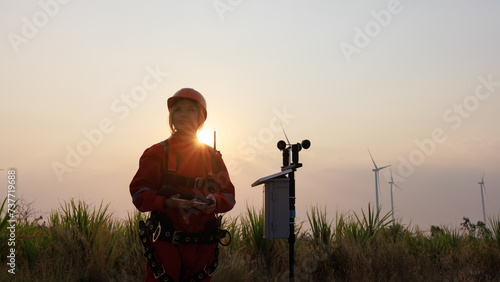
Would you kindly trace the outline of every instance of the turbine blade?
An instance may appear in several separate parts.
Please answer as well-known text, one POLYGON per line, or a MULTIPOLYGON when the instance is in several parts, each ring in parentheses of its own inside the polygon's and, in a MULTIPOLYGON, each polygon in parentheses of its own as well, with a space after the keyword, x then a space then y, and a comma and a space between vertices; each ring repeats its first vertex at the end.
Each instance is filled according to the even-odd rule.
POLYGON ((375 169, 379 169, 378 168, 373 158, 369 149, 368 150, 369 154, 373 163, 375 167, 375 169))
POLYGON ((392 170, 392 165, 390 168, 391 182, 394 183, 393 179, 392 170))
POLYGON ((380 168, 378 168, 378 170, 382 170, 383 169, 391 166, 392 165, 388 165, 380 168))
POLYGON ((402 191, 402 189, 395 183, 393 183, 394 185, 395 186, 400 190, 402 191))
POLYGON ((484 181, 482 185, 484 185, 482 187, 484 191, 487 198, 489 198, 488 194, 487 193, 486 186, 485 188, 485 184, 484 181))

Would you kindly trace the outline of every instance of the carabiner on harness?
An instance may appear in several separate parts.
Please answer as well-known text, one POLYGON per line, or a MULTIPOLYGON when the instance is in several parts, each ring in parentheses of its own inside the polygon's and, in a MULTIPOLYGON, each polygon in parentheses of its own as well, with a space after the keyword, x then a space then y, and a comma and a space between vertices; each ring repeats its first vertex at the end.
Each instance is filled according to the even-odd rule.
POLYGON ((161 233, 161 225, 160 221, 158 221, 158 225, 154 232, 153 231, 152 238, 152 242, 156 242, 156 241, 159 237, 161 233))
POLYGON ((218 238, 218 243, 225 247, 226 246, 227 246, 231 243, 232 239, 231 233, 228 231, 223 229, 219 229, 218 238), (227 235, 228 237, 228 239, 224 240, 222 240, 226 238, 227 235))

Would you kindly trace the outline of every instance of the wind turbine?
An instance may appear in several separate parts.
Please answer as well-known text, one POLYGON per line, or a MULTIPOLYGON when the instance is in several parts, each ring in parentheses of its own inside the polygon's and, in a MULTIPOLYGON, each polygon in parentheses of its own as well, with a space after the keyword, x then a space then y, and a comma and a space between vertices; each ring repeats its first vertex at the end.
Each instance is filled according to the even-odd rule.
POLYGON ((393 181, 392 168, 393 167, 390 167, 391 181, 387 183, 391 184, 390 185, 391 197, 391 206, 392 214, 393 226, 394 224, 394 214, 393 197, 393 185, 397 187, 397 188, 401 190, 401 188, 393 181))
POLYGON ((382 167, 378 168, 373 158, 369 149, 368 150, 369 154, 373 163, 375 168, 371 170, 375 172, 375 184, 376 200, 376 204, 377 212, 376 210, 377 218, 377 225, 379 222, 379 218, 378 214, 379 210, 378 190, 379 178, 379 171, 385 168, 391 166, 389 165, 382 167))
POLYGON ((485 213, 485 207, 484 203, 483 188, 485 193, 486 193, 485 185, 484 180, 484 172, 481 181, 477 183, 480 184, 481 194, 482 202, 483 216, 485 227, 486 229, 487 227, 487 225, 485 213))

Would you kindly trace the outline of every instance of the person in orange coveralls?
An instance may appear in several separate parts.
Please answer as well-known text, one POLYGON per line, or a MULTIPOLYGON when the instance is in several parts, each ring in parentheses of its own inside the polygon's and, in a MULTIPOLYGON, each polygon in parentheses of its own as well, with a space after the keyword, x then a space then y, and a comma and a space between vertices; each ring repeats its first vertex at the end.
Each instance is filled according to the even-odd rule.
POLYGON ((211 281, 211 274, 217 265, 218 245, 221 236, 220 229, 220 220, 215 213, 224 213, 232 209, 235 204, 235 192, 221 155, 213 148, 198 141, 196 133, 202 128, 207 116, 207 106, 204 97, 196 90, 184 87, 167 100, 171 137, 146 149, 140 159, 138 170, 129 186, 133 203, 140 212, 151 212, 151 217, 141 231, 141 239, 145 245, 148 262, 146 281, 211 281), (198 198, 183 198, 181 193, 167 194, 160 192, 167 187, 173 187, 198 196, 198 198), (207 205, 199 198, 212 200, 207 205))

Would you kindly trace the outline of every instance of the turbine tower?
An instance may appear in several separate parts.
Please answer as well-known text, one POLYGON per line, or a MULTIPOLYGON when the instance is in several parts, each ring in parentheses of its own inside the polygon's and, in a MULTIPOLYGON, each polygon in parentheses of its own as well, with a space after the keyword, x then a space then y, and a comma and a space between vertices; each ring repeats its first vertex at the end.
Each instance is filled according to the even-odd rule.
POLYGON ((483 191, 483 189, 486 194, 486 192, 484 180, 484 172, 481 181, 477 183, 480 184, 481 195, 482 201, 483 216, 485 227, 486 229, 487 227, 487 225, 485 211, 484 198, 483 191))
POLYGON ((377 225, 379 222, 379 206, 378 193, 379 175, 379 171, 385 168, 391 166, 389 165, 382 167, 378 168, 373 158, 368 148, 368 150, 369 154, 373 163, 375 168, 371 170, 375 172, 375 186, 376 200, 376 204, 377 212, 376 210, 377 218, 377 225))
POLYGON ((393 181, 392 168, 391 166, 390 168, 390 172, 391 178, 390 182, 387 182, 390 184, 391 198, 391 204, 392 216, 393 226, 394 224, 394 219, 395 221, 394 214, 393 195, 393 185, 397 187, 397 188, 401 190, 401 188, 393 181))

